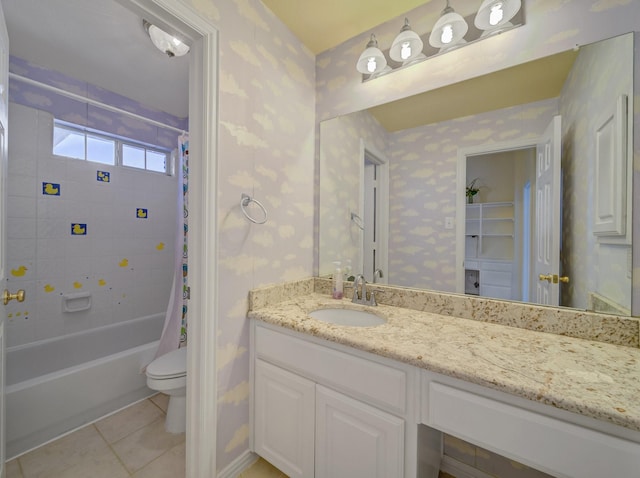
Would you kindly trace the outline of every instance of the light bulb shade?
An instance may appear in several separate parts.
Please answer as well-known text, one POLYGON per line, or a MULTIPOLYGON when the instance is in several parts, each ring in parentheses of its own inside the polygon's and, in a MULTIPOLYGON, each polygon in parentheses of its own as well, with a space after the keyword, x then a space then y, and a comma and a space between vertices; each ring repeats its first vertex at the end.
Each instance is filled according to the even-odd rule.
POLYGON ((439 49, 438 53, 443 53, 445 52, 454 50, 463 46, 468 42, 463 39, 452 45, 447 45, 439 49))
POLYGON ((514 26, 511 22, 507 22, 491 29, 483 31, 480 37, 481 38, 485 38, 492 35, 500 33, 514 26))
POLYGON ((438 20, 434 26, 429 38, 429 44, 434 47, 437 48, 452 46, 461 41, 468 30, 468 25, 462 16, 449 8, 438 20))
POLYGON ((389 56, 395 61, 400 62, 404 62, 412 60, 422 53, 423 43, 419 35, 412 31, 409 25, 408 19, 405 18, 405 23, 399 34, 395 38, 389 51, 389 56))
POLYGON ((482 3, 474 20, 474 24, 478 29, 485 30, 491 30, 497 28, 503 27, 517 14, 521 7, 521 0, 484 0, 482 3))
POLYGON ((370 75, 382 71, 387 65, 387 61, 384 55, 377 45, 378 45, 374 35, 372 33, 371 39, 367 45, 367 47, 358 59, 356 67, 360 73, 370 75))
POLYGON ((145 20, 143 20, 143 25, 155 47, 170 57, 178 56, 182 56, 189 52, 190 48, 181 41, 145 20))
POLYGON ((388 65, 381 70, 381 71, 371 74, 369 78, 370 79, 376 78, 384 75, 394 70, 388 65))
POLYGON ((424 53, 420 53, 420 54, 413 58, 405 61, 402 64, 402 66, 406 66, 414 64, 422 61, 428 58, 426 56, 424 53))

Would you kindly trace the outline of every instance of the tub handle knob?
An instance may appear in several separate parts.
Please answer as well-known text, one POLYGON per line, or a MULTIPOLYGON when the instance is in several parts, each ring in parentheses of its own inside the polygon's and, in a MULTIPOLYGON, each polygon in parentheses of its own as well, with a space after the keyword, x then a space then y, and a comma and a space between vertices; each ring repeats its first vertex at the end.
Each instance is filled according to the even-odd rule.
POLYGON ((24 302, 25 298, 25 292, 23 289, 19 289, 16 294, 10 294, 8 290, 6 289, 5 289, 2 295, 2 300, 4 305, 7 305, 10 301, 15 299, 19 302, 24 302))

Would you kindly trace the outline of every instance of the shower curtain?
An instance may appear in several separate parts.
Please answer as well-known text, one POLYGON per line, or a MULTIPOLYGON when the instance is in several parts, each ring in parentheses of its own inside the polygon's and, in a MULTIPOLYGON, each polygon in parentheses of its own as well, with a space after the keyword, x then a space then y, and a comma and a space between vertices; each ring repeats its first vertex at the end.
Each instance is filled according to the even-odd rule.
POLYGON ((178 156, 176 162, 176 174, 180 174, 182 179, 179 183, 177 198, 178 207, 175 248, 173 281, 163 330, 156 356, 158 357, 187 344, 187 306, 188 288, 187 283, 188 267, 187 263, 188 259, 187 239, 188 235, 188 172, 189 138, 187 132, 178 137, 178 156))

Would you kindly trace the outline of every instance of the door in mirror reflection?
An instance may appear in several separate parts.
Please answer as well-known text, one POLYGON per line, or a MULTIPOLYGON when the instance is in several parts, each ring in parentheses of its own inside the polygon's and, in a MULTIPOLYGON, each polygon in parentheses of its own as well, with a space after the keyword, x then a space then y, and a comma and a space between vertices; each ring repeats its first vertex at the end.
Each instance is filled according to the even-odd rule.
POLYGON ((562 283, 557 279, 561 276, 560 265, 560 192, 561 170, 561 116, 556 116, 547 128, 537 147, 536 154, 536 200, 535 204, 536 218, 534 227, 535 243, 535 264, 533 276, 529 278, 531 283, 536 285, 535 303, 559 306, 559 288, 562 283))
POLYGON ((475 287, 470 289, 465 279, 465 292, 492 298, 533 302, 549 305, 559 305, 559 281, 540 277, 559 277, 560 229, 560 182, 561 124, 560 117, 556 116, 538 141, 499 146, 493 145, 486 148, 489 152, 467 156, 466 164, 467 184, 475 180, 475 186, 479 188, 474 204, 466 204, 465 219, 465 277, 477 277, 472 282, 475 287))
POLYGON ((388 204, 388 162, 382 154, 366 148, 364 152, 363 189, 362 203, 363 213, 363 245, 362 272, 367 282, 372 283, 386 283, 387 257, 389 221, 388 207, 384 206, 388 204))

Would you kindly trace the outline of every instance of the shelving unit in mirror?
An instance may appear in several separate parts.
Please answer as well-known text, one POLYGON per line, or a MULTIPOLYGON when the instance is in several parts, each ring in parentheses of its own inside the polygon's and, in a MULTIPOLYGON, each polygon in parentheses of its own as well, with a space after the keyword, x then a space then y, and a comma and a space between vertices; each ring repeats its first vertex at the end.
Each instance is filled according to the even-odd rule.
POLYGON ((515 232, 514 227, 514 202, 496 202, 494 203, 487 203, 467 204, 466 209, 466 225, 465 236, 467 240, 466 258, 512 260, 513 256, 515 232))
POLYGON ((478 272, 479 296, 507 299, 514 299, 516 291, 513 285, 513 278, 518 276, 513 259, 516 245, 516 233, 513 202, 472 203, 466 206, 465 245, 465 270, 478 272))

